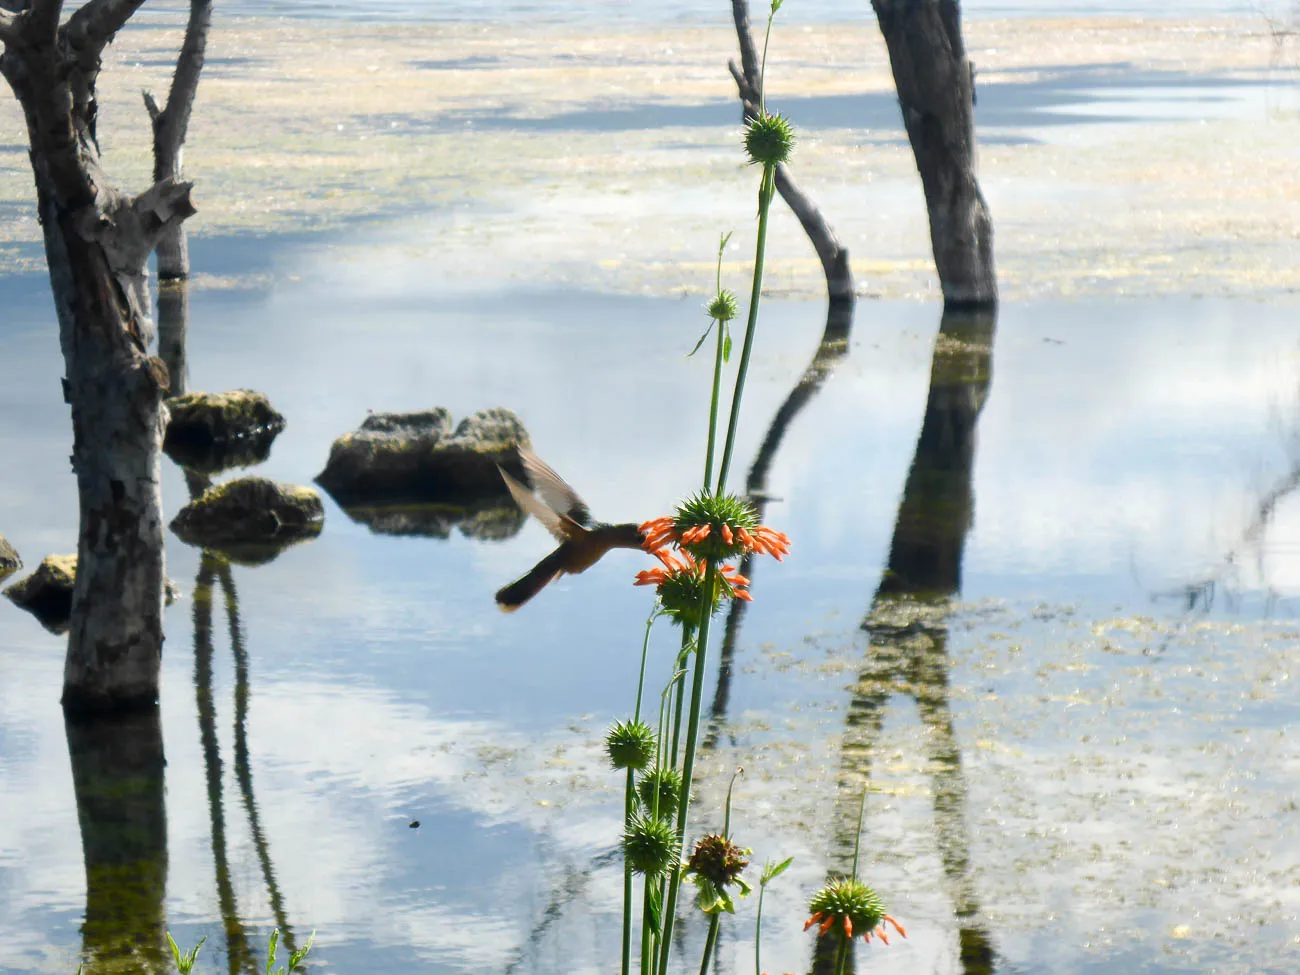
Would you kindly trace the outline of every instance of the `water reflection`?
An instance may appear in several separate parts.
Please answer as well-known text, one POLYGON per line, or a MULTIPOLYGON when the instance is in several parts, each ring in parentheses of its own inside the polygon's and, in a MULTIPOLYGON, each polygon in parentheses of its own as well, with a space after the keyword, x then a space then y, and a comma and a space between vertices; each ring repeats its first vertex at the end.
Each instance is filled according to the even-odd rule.
MULTIPOLYGON (((868 655, 853 688, 842 743, 835 816, 836 834, 829 858, 832 875, 847 875, 851 866, 861 792, 868 782, 887 707, 897 694, 914 700, 924 725, 937 840, 946 883, 958 924, 961 967, 969 975, 993 973, 996 958, 989 932, 984 925, 970 869, 969 836, 966 826, 966 789, 949 700, 948 620, 951 601, 960 591, 962 556, 973 513, 972 473, 978 420, 990 387, 995 312, 945 312, 935 344, 926 410, 898 511, 886 568, 862 627, 869 637, 868 655)), ((819 974, 834 971, 835 942, 830 937, 817 939, 812 970, 819 974)))
POLYGON ((226 939, 230 974, 256 971, 256 958, 238 907, 229 865, 223 787, 223 767, 216 727, 216 709, 213 691, 214 658, 213 619, 214 582, 220 585, 235 671, 234 706, 234 751, 235 774, 272 912, 289 954, 298 947, 286 912, 256 802, 247 738, 247 722, 250 688, 248 659, 239 614, 239 605, 230 562, 212 551, 203 551, 194 587, 194 685, 209 809, 211 845, 216 878, 218 901, 226 939))
POLYGON ((168 869, 167 829, 164 781, 165 763, 159 709, 154 709, 90 723, 64 718, 86 874, 86 905, 82 931, 82 951, 87 973, 162 973, 170 969, 165 900, 168 869))

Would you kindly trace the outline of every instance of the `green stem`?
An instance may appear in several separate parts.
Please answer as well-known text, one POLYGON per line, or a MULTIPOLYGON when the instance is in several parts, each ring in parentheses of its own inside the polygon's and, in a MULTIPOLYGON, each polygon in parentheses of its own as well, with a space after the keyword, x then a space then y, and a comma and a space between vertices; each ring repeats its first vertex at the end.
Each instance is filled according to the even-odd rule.
POLYGON ((776 11, 775 4, 770 11, 767 22, 759 76, 759 111, 760 117, 766 114, 765 109, 765 74, 766 60, 772 24, 776 11))
POLYGON ((764 168, 759 195, 759 219, 752 289, 744 341, 731 406, 728 429, 717 484, 717 494, 723 493, 730 467, 745 381, 751 355, 757 320, 761 293, 769 212, 774 191, 775 165, 767 164, 764 168))
MULTIPOLYGON (((632 902, 633 892, 633 872, 625 857, 624 868, 624 899, 622 945, 622 975, 630 975, 631 963, 632 902)), ((634 788, 634 772, 630 767, 626 774, 625 803, 625 828, 630 825, 634 812, 635 793, 634 788)))
POLYGON ((743 774, 743 767, 738 766, 733 774, 728 787, 725 804, 723 835, 726 839, 730 839, 730 825, 732 801, 732 795, 736 778, 743 774))
MULTIPOLYGON (((690 798, 706 667, 709 630, 713 608, 712 601, 705 599, 701 612, 701 618, 696 637, 696 659, 693 679, 688 727, 683 762, 681 799, 679 803, 676 829, 677 839, 677 860, 680 861, 682 847, 686 833, 690 798)), ((667 901, 664 905, 662 927, 663 933, 659 964, 659 975, 667 975, 675 910, 683 871, 674 867, 670 880, 667 901)), ((714 563, 709 562, 705 575, 704 593, 716 592, 718 570, 714 563)))
POLYGON ((646 623, 641 659, 638 685, 634 715, 634 721, 639 721, 645 677, 649 638, 654 621, 660 613, 660 606, 656 603, 646 623))
POLYGON ((845 971, 848 954, 848 939, 841 936, 838 937, 839 945, 836 956, 835 971, 835 975, 844 975, 845 971))
POLYGON ((868 786, 864 786, 862 797, 860 802, 860 806, 852 867, 851 878, 856 881, 859 861, 860 846, 865 810, 865 805, 868 792, 868 786))
POLYGON ((722 322, 715 322, 718 332, 712 388, 704 479, 704 490, 707 491, 712 480, 713 464, 714 460, 723 358, 725 334, 727 326, 722 322))
POLYGON ((760 890, 757 902, 755 929, 755 975, 762 975, 761 964, 761 924, 763 900, 766 884, 760 884, 760 890))
POLYGON ((707 975, 708 966, 717 941, 719 922, 719 914, 715 912, 710 917, 710 924, 700 968, 700 975, 707 975))
POLYGON ((654 975, 656 969, 655 956, 655 940, 651 899, 654 892, 655 886, 650 877, 643 879, 643 903, 641 975, 654 975))
MULTIPOLYGON (((670 764, 675 768, 677 763, 680 733, 683 714, 684 695, 682 686, 679 682, 677 687, 674 705, 674 719, 671 743, 670 764)), ((688 654, 692 638, 690 631, 683 627, 682 647, 676 660, 676 672, 683 671, 688 654)))

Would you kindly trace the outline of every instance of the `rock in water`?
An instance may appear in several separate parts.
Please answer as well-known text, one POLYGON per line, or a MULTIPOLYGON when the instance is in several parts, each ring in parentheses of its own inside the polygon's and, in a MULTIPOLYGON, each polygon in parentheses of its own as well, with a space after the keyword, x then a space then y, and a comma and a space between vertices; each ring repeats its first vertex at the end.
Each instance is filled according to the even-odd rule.
POLYGON ((267 561, 288 545, 317 536, 322 529, 324 512, 320 496, 311 488, 277 482, 261 477, 246 477, 214 486, 183 508, 171 522, 171 530, 187 544, 225 552, 243 561, 256 562, 267 561))
POLYGON ((531 446, 530 437, 515 414, 503 408, 488 409, 466 418, 452 431, 449 411, 440 409, 412 413, 371 414, 356 431, 334 441, 326 467, 315 480, 345 507, 405 502, 460 503, 507 495, 497 469, 499 465, 517 476, 523 477, 516 449, 531 446))
POLYGON ((0 534, 0 581, 22 567, 22 563, 18 553, 2 534, 0 534))
POLYGON ((8 588, 4 594, 17 605, 29 611, 52 633, 67 632, 71 611, 77 561, 77 555, 48 555, 31 574, 8 588))
POLYGON ((264 394, 251 390, 239 389, 221 393, 192 392, 165 401, 170 415, 164 441, 164 449, 173 460, 185 467, 209 475, 234 467, 249 466, 265 460, 269 454, 272 442, 285 425, 285 418, 273 408, 264 394))
MULTIPOLYGON (((31 612, 46 629, 55 634, 64 634, 69 630, 78 557, 73 555, 52 555, 45 558, 33 573, 8 588, 4 594, 17 605, 31 612)), ((168 578, 164 583, 165 604, 170 605, 181 597, 180 589, 168 578)))

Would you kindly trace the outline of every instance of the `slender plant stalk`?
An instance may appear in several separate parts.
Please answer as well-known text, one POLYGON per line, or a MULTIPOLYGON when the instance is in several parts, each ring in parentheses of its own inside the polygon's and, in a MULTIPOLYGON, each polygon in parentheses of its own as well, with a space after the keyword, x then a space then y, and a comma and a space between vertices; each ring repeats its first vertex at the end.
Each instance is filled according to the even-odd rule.
POLYGON ((848 956, 848 939, 844 938, 840 932, 838 937, 839 943, 836 954, 835 971, 835 975, 844 975, 848 956))
POLYGON ((743 767, 738 766, 732 776, 729 785, 727 792, 724 810, 724 822, 722 834, 724 838, 730 839, 730 826, 732 802, 732 796, 736 779, 744 773, 743 767))
POLYGON ((760 885, 756 909, 755 936, 755 975, 762 975, 761 962, 761 925, 763 902, 766 886, 765 882, 760 885))
POLYGON ((717 322, 717 338, 711 400, 703 489, 708 490, 712 480, 721 380, 726 325, 717 322))
POLYGON ((634 721, 639 721, 644 687, 649 639, 654 622, 662 611, 657 602, 646 622, 641 659, 634 715, 634 721))
POLYGON ((851 876, 853 880, 857 880, 857 875, 859 860, 861 838, 864 819, 866 798, 869 790, 868 787, 864 786, 862 797, 860 801, 860 807, 857 828, 857 833, 855 837, 855 845, 851 876))
MULTIPOLYGON (((625 856, 624 861, 622 955, 622 975, 630 975, 631 967, 632 905, 633 891, 633 872, 630 864, 625 856)), ((635 806, 634 769, 628 768, 626 774, 625 803, 625 830, 632 821, 635 806)))
POLYGON ((762 284, 769 212, 774 192, 775 165, 765 165, 759 191, 759 219, 751 296, 745 334, 732 401, 726 439, 717 482, 717 493, 721 494, 724 490, 732 458, 744 386, 750 360, 758 315, 762 284))
MULTIPOLYGON (((694 763, 698 736, 712 607, 706 598, 703 605, 696 640, 696 659, 693 678, 688 726, 683 760, 681 800, 678 805, 677 828, 676 826, 678 861, 686 833, 694 763)), ((663 934, 659 965, 659 975, 666 975, 671 947, 671 937, 678 894, 682 873, 680 869, 674 869, 669 883, 667 900, 664 906, 662 925, 663 934)), ((709 562, 705 574, 704 593, 712 593, 716 590, 718 570, 714 562, 709 562)))
POLYGON ((654 975, 656 968, 656 940, 653 919, 651 898, 657 886, 647 877, 643 882, 642 954, 641 961, 641 975, 654 975))
MULTIPOLYGON (((671 742, 670 763, 675 769, 678 760, 680 732, 683 714, 684 696, 682 684, 678 683, 675 695, 673 730, 671 742)), ((676 661, 676 668, 678 672, 684 672, 685 662, 692 644, 692 635, 687 629, 683 627, 682 644, 681 649, 676 661)))
MULTIPOLYGON (((726 346, 727 322, 715 317, 713 320, 718 332, 716 347, 708 432, 703 489, 707 491, 712 481, 712 475, 715 449, 722 366, 727 353, 726 346)), ((721 267, 723 255, 732 234, 729 232, 720 239, 715 278, 715 300, 722 300, 721 275, 721 267)))
POLYGON ((710 915, 710 922, 700 969, 700 975, 707 975, 707 969, 717 942, 720 918, 719 913, 715 912, 710 915))

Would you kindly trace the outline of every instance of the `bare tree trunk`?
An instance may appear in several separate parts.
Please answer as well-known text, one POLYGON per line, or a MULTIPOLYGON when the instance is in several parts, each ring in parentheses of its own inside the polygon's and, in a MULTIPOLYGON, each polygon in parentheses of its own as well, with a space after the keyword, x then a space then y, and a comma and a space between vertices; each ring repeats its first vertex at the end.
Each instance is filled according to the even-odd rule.
MULTIPOLYGON (((189 18, 166 105, 160 111, 152 94, 147 91, 143 92, 144 101, 152 122, 155 182, 170 179, 179 181, 182 177, 182 157, 189 121, 201 74, 211 18, 212 0, 191 0, 189 18)), ((158 262, 157 269, 160 282, 188 278, 190 271, 187 237, 183 224, 177 223, 162 235, 156 249, 158 262)))
POLYGON ((963 46, 958 0, 871 0, 888 49, 902 115, 922 181, 929 216, 933 255, 947 306, 990 306, 997 303, 992 222, 975 174, 974 96, 973 71, 963 46))
POLYGON ((66 369, 64 390, 73 418, 73 466, 77 477, 80 507, 78 562, 63 691, 64 706, 71 711, 101 711, 152 705, 157 699, 162 639, 163 533, 160 488, 161 401, 169 382, 164 364, 146 353, 151 334, 146 261, 162 232, 192 214, 189 185, 165 179, 134 199, 112 188, 99 165, 95 87, 103 49, 143 0, 90 0, 59 27, 59 0, 36 0, 20 14, 0 11, 1 69, 23 108, 28 129, 38 205, 66 369))
MULTIPOLYGON (((816 204, 799 188, 786 165, 782 163, 776 169, 775 179, 777 191, 799 221, 814 247, 822 264, 831 301, 852 301, 855 296, 855 287, 847 252, 841 245, 816 204)), ((741 68, 730 60, 728 67, 737 85, 743 108, 743 116, 747 121, 759 115, 759 64, 750 26, 747 0, 732 0, 732 7, 741 55, 741 68)))

